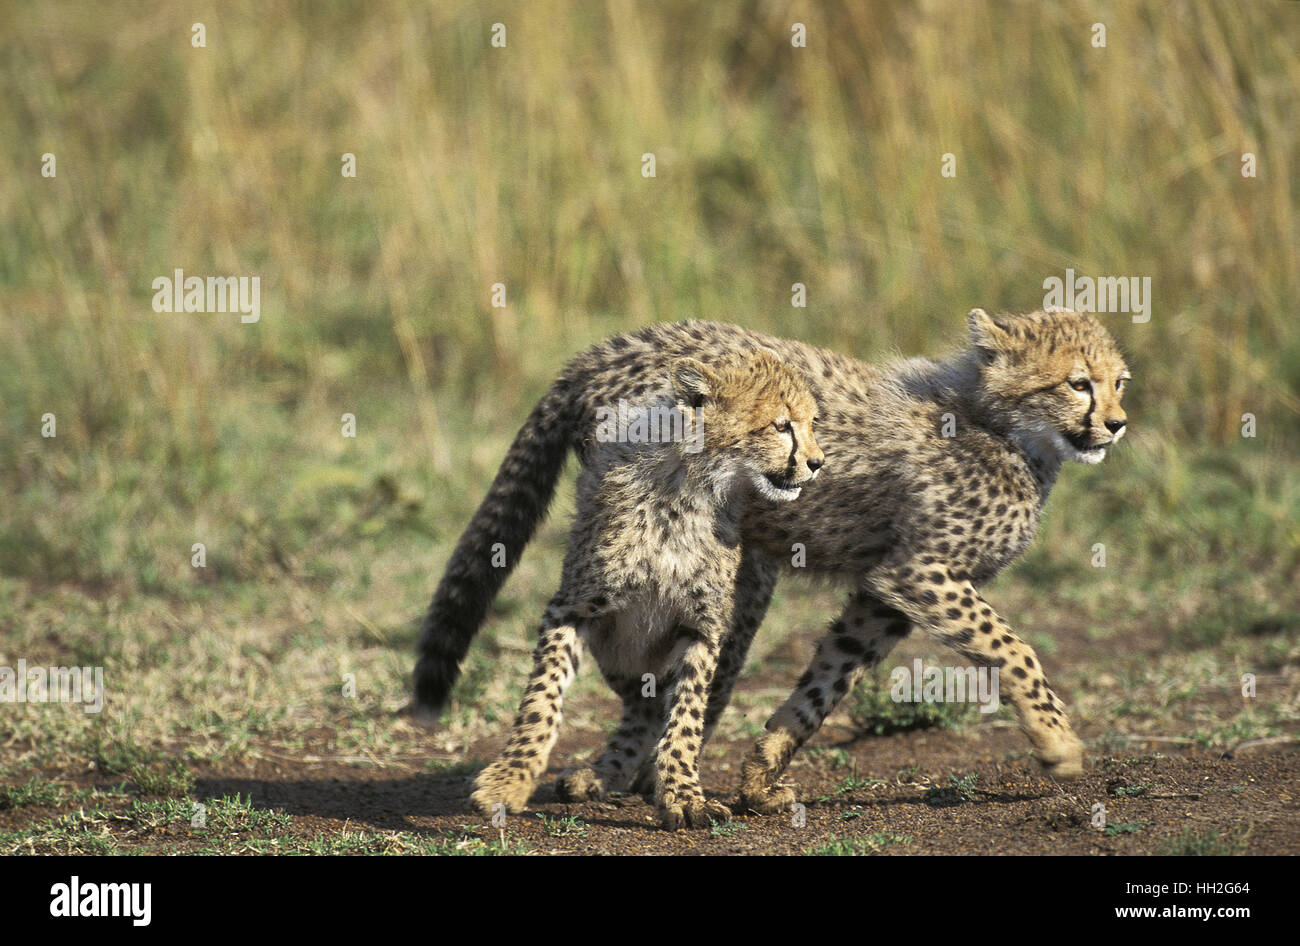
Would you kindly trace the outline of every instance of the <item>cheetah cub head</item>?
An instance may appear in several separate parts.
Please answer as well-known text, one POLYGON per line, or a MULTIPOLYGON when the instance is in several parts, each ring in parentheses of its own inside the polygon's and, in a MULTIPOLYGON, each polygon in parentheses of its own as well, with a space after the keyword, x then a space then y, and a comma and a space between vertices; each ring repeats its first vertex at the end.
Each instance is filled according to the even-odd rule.
POLYGON ((1041 311, 1025 315, 992 317, 979 308, 968 313, 970 332, 981 363, 981 394, 985 407, 1029 452, 1043 459, 1068 460, 1091 464, 1100 463, 1107 448, 1118 442, 1126 432, 1127 418, 1120 402, 1131 374, 1113 338, 1093 315, 1065 310, 1041 311))
POLYGON ((825 460, 814 434, 817 405, 805 382, 773 353, 763 348, 718 364, 713 369, 692 358, 682 358, 671 365, 670 378, 676 398, 690 414, 700 439, 699 450, 715 473, 729 481, 739 476, 749 481, 758 495, 773 501, 793 501, 817 475, 825 460))

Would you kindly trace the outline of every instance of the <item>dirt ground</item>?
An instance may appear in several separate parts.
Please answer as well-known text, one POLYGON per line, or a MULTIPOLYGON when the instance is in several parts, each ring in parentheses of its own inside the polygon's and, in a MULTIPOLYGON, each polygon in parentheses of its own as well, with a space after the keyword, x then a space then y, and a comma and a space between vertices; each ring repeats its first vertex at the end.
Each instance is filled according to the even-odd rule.
MULTIPOLYGON (((338 853, 338 838, 380 834, 428 841, 432 852, 563 854, 1093 854, 1300 854, 1300 744, 1293 733, 1207 750, 1179 729, 1178 717, 1109 719, 1083 710, 1083 688, 1099 671, 1156 659, 1163 642, 1137 633, 1094 643, 1062 632, 1059 651, 1050 659, 1087 748, 1085 777, 1060 783, 1044 775, 1012 719, 972 714, 971 722, 956 729, 919 729, 879 736, 862 732, 842 706, 795 758, 788 774, 804 807, 802 822, 792 813, 764 816, 737 811, 732 822, 671 833, 660 828, 653 804, 638 796, 621 796, 602 803, 562 804, 555 795, 555 777, 567 764, 598 752, 619 706, 604 689, 576 687, 550 767, 527 811, 495 828, 466 804, 475 772, 504 745, 508 719, 478 730, 493 734, 447 750, 445 734, 422 728, 399 757, 378 752, 371 760, 339 756, 326 729, 304 740, 298 753, 269 748, 235 764, 187 763, 194 782, 187 796, 197 802, 238 795, 279 819, 274 837, 338 853), (1161 735, 1135 735, 1156 721, 1161 735), (1117 726, 1130 734, 1117 740, 1117 726)), ((790 681, 812 640, 790 639, 757 672, 742 677, 719 734, 703 753, 702 775, 706 792, 734 804, 742 759, 790 681)), ((129 849, 150 853, 205 851, 203 837, 175 822, 129 835, 129 849)), ((1198 690, 1187 713, 1231 718, 1242 700, 1224 687, 1198 690)), ((69 811, 68 804, 0 810, 0 831, 14 831, 69 811)), ((65 785, 104 788, 122 779, 86 769, 44 773, 65 785)), ((126 813, 133 793, 103 802, 126 813)), ((1284 668, 1276 680, 1289 690, 1294 684, 1284 668)))
MULTIPOLYGON (((1192 853, 1172 847, 1184 838, 1241 838, 1249 854, 1300 854, 1300 753, 1293 746, 1230 758, 1197 751, 1091 755, 1085 778, 1062 784, 1043 776, 1014 728, 979 733, 919 732, 865 738, 829 725, 809 745, 843 749, 857 766, 857 780, 814 751, 797 756, 790 773, 806 809, 806 823, 795 827, 791 815, 738 814, 729 825, 670 833, 660 829, 653 804, 635 795, 603 803, 561 804, 554 792, 555 765, 524 814, 509 817, 503 832, 491 827, 466 805, 473 775, 405 774, 334 762, 264 761, 242 770, 199 772, 194 794, 198 800, 236 793, 251 797, 255 807, 275 809, 293 817, 290 833, 306 837, 369 829, 472 836, 521 844, 535 854, 777 854, 832 853, 838 841, 847 853, 930 854, 1109 854, 1192 853), (965 794, 918 772, 917 768, 980 776, 965 794), (1096 803, 1103 803, 1110 832, 1091 824, 1096 803), (583 824, 575 829, 564 826, 570 815, 583 824)), ((734 741, 709 747, 703 774, 706 791, 732 803, 740 761, 749 743, 734 741)), ((39 810, 0 813, 0 828, 11 829, 41 814, 39 810)), ((557 746, 556 760, 591 744, 591 739, 570 735, 557 746)), ((162 843, 181 854, 191 846, 182 834, 162 843)), ((474 746, 469 755, 485 759, 497 745, 474 746)))
MULTIPOLYGON (((502 842, 509 850, 540 854, 1072 854, 1113 855, 1211 853, 1300 854, 1300 749, 1292 742, 1270 743, 1230 754, 1162 744, 1110 753, 1089 749, 1086 776, 1064 783, 1043 776, 1016 727, 1001 720, 957 730, 921 730, 882 736, 863 735, 836 715, 794 759, 789 775, 806 810, 801 825, 791 813, 763 816, 738 812, 729 824, 670 833, 660 829, 653 804, 638 796, 621 796, 602 803, 567 804, 557 800, 553 780, 576 752, 590 753, 602 745, 597 731, 569 731, 558 743, 549 773, 524 814, 509 816, 503 830, 492 827, 466 803, 477 764, 460 765, 461 759, 490 760, 505 736, 467 746, 448 773, 422 773, 428 759, 391 760, 381 768, 323 759, 308 750, 299 758, 265 759, 227 770, 192 769, 196 777, 192 797, 199 801, 235 794, 251 798, 255 808, 280 811, 293 819, 284 834, 304 838, 337 836, 340 832, 381 831, 502 842)), ((734 804, 740 763, 752 739, 728 739, 709 744, 702 769, 706 792, 734 804)), ((183 853, 198 846, 182 830, 159 835, 152 850, 183 853)), ((44 814, 31 808, 0 813, 0 830, 12 829, 44 814)), ((84 787, 112 780, 72 779, 84 787)))
MULTIPOLYGON (((1043 776, 1031 758, 1001 761, 1024 747, 1014 728, 973 735, 945 732, 922 732, 860 739, 836 727, 827 727, 810 745, 843 748, 856 763, 860 777, 882 780, 845 789, 846 773, 809 752, 797 757, 790 773, 806 806, 806 824, 793 827, 791 816, 738 815, 729 826, 669 833, 660 829, 653 805, 635 795, 603 803, 559 803, 554 792, 555 765, 524 814, 509 817, 503 836, 547 854, 802 854, 849 838, 861 841, 866 854, 1144 854, 1162 852, 1187 833, 1225 838, 1246 828, 1246 850, 1253 854, 1300 854, 1300 753, 1293 749, 1224 760, 1202 752, 1092 756, 1085 778, 1061 784, 1043 776), (910 772, 916 766, 979 775, 969 796, 934 791, 945 783, 910 772), (536 812, 556 823, 572 815, 585 827, 560 837, 536 812), (1091 825, 1093 804, 1105 804, 1107 824, 1121 826, 1115 834, 1091 825), (1141 795, 1116 794, 1142 786, 1141 795)), ((293 814, 296 829, 312 833, 371 828, 420 832, 467 832, 489 840, 502 835, 466 805, 473 775, 397 775, 390 772, 365 773, 345 764, 285 762, 202 776, 195 787, 199 795, 251 794, 256 804, 293 814)), ((704 771, 705 791, 731 801, 745 742, 711 746, 704 771)), ((590 741, 570 736, 557 746, 557 760, 590 741)), ((498 746, 485 744, 470 751, 482 759, 498 746)))

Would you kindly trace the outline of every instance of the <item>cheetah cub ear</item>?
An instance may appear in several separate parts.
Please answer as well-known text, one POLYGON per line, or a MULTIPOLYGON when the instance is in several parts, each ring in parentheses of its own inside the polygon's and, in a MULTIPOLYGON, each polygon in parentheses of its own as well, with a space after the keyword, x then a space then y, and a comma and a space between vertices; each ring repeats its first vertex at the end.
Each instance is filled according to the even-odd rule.
POLYGON ((968 313, 967 319, 973 345, 988 357, 1011 348, 1013 340, 1007 322, 997 320, 987 314, 983 309, 975 308, 968 313))
POLYGON ((670 368, 670 380, 676 396, 691 407, 698 407, 707 399, 716 395, 721 386, 721 378, 702 363, 692 358, 682 358, 675 362, 670 368))

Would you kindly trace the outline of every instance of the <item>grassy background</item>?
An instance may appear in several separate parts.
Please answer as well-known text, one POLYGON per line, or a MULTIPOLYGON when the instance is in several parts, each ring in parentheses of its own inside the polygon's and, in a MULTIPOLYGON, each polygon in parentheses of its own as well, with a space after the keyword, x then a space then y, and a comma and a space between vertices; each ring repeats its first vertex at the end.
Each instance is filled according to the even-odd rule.
MULTIPOLYGON (((1295 668, 1300 624, 1300 360, 1297 192, 1300 180, 1300 9, 1284 3, 577 3, 540 3, 302 3, 144 4, 6 3, 0 10, 0 155, 0 662, 105 665, 110 705, 98 718, 73 707, 6 706, 0 718, 6 780, 50 764, 113 771, 106 746, 140 765, 163 747, 215 765, 250 755, 320 753, 397 766, 420 737, 393 713, 405 701, 416 624, 446 558, 524 415, 567 357, 608 333, 689 316, 733 321, 860 355, 941 354, 959 344, 966 310, 1038 308, 1044 279, 1065 273, 1152 277, 1151 322, 1104 316, 1132 360, 1131 437, 1102 467, 1066 470, 1036 548, 993 589, 994 601, 1047 654, 1053 630, 1101 642, 1121 632, 1155 635, 1169 654, 1124 685, 1126 701, 1080 698, 1083 721, 1124 728, 1116 714, 1160 720, 1171 687, 1230 686, 1241 671, 1295 668), (151 281, 178 268, 191 275, 260 275, 263 318, 153 313, 151 281), (808 307, 790 306, 791 283, 808 286, 808 307), (790 46, 794 21, 807 25, 808 48, 790 46), (190 46, 194 20, 205 22, 207 48, 190 46), (340 176, 342 153, 356 154, 357 178, 340 176), (496 21, 507 24, 507 47, 488 45, 496 21), (1258 177, 1242 178, 1242 153, 1256 154, 1258 177), (341 414, 357 416, 357 438, 341 437, 341 414), (39 175, 44 152, 57 156, 57 178, 39 175), (206 544, 207 568, 190 567, 194 542, 206 544), (1107 25, 1107 48, 1091 46, 1093 22, 1107 25), (1095 542, 1107 545, 1107 568, 1090 567, 1095 542), (57 416, 57 438, 39 436, 44 414, 57 416), (1257 417, 1257 438, 1239 435, 1245 412, 1257 417), (507 285, 507 306, 489 305, 496 282, 507 285), (958 175, 940 177, 941 155, 951 152, 958 175), (657 177, 640 174, 645 152, 656 154, 657 177), (344 674, 355 674, 357 697, 340 695, 344 674)), ((517 700, 534 622, 557 579, 568 501, 563 499, 480 640, 440 743, 450 755, 499 726, 517 700)), ((834 594, 787 582, 754 653, 759 666, 834 614, 834 594)), ((1214 713, 1190 723, 1208 744, 1276 730, 1297 718, 1293 691, 1239 717, 1214 713)), ((740 696, 758 722, 781 698, 777 690, 740 696)), ((1099 668, 1071 667, 1076 687, 1099 668)))

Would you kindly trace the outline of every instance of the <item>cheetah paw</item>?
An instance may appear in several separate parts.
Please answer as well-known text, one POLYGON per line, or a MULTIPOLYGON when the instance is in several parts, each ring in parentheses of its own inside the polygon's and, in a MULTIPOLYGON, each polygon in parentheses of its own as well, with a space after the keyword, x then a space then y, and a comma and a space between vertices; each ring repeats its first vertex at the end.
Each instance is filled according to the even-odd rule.
POLYGON ((591 766, 577 766, 562 774, 556 784, 556 792, 560 799, 567 802, 577 802, 599 800, 606 798, 606 788, 601 778, 591 766))
POLYGON ((1061 740, 1057 745, 1046 748, 1039 748, 1037 755, 1047 774, 1059 779, 1072 779, 1081 777, 1084 773, 1083 764, 1083 745, 1076 737, 1061 740))
POLYGON ((674 831, 684 827, 697 828, 709 827, 715 822, 726 822, 731 820, 732 812, 726 805, 719 801, 699 796, 678 796, 668 795, 659 804, 661 822, 667 830, 674 831))
POLYGON ((773 814, 792 809, 796 802, 797 798, 793 787, 783 782, 757 790, 742 792, 741 801, 742 810, 747 810, 762 814, 773 814))
POLYGON ((475 781, 475 790, 470 797, 471 804, 481 814, 489 817, 498 813, 500 805, 504 805, 507 812, 514 814, 522 812, 533 790, 533 782, 523 770, 509 767, 498 762, 490 765, 482 771, 475 781))
POLYGON ((1081 754, 1056 760, 1039 759, 1047 774, 1058 779, 1074 779, 1082 777, 1084 772, 1081 754))

